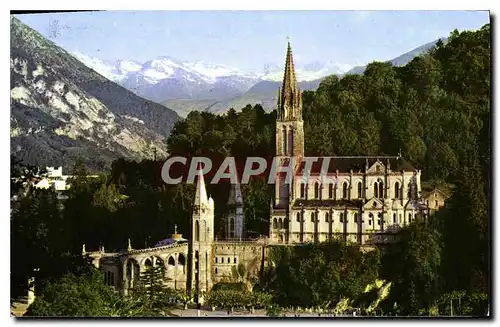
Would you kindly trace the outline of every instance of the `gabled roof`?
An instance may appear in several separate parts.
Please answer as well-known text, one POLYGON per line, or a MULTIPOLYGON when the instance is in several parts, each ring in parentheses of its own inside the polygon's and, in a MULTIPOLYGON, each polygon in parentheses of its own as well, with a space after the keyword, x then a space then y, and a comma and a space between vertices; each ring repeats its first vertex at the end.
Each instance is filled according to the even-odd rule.
POLYGON ((435 187, 431 189, 422 189, 422 197, 425 198, 426 198, 435 192, 437 192, 441 194, 446 198, 448 198, 451 196, 446 192, 437 187, 435 187))
POLYGON ((382 209, 384 205, 384 204, 380 199, 376 198, 373 198, 369 200, 363 205, 363 208, 368 209, 382 209))

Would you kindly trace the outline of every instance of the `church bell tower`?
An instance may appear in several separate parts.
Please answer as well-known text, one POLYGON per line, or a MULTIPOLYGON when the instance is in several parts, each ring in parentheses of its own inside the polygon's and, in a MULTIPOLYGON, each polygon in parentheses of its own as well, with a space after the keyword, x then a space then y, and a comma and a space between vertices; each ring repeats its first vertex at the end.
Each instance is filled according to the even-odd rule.
POLYGON ((192 231, 192 235, 189 246, 190 252, 190 283, 189 288, 192 294, 198 295, 197 302, 204 302, 200 295, 204 292, 208 292, 212 286, 212 258, 214 234, 214 202, 212 198, 208 199, 203 175, 200 168, 198 173, 198 177, 191 224, 192 231))
MULTIPOLYGON (((289 161, 287 158, 294 157, 297 165, 304 156, 304 136, 302 112, 302 95, 297 85, 291 46, 288 41, 284 75, 282 86, 279 90, 277 108, 276 135, 276 157, 286 157, 281 160, 281 165, 286 166, 289 161)), ((290 193, 290 185, 287 185, 282 178, 278 177, 276 181, 275 204, 276 208, 283 208, 288 206, 288 200, 290 193)))

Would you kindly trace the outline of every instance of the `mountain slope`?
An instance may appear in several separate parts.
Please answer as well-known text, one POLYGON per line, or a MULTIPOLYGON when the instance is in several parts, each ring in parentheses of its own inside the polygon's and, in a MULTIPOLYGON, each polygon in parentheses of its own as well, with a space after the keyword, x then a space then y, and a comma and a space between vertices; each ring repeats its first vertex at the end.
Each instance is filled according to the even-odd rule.
MULTIPOLYGON (((425 53, 431 49, 437 43, 439 39, 434 41, 433 41, 416 48, 395 58, 388 61, 394 66, 403 66, 410 62, 414 58, 425 53)), ((362 74, 366 68, 366 66, 357 66, 347 72, 346 74, 362 74)), ((441 38, 441 40, 446 43, 447 38, 441 38)))
POLYGON ((165 139, 169 134, 173 125, 179 118, 175 112, 158 104, 139 97, 87 67, 67 52, 44 38, 11 15, 11 153, 32 164, 43 165, 61 165, 68 167, 76 157, 81 157, 90 169, 102 169, 114 158, 121 157, 140 159, 151 155, 153 148, 162 156, 166 155, 165 139))

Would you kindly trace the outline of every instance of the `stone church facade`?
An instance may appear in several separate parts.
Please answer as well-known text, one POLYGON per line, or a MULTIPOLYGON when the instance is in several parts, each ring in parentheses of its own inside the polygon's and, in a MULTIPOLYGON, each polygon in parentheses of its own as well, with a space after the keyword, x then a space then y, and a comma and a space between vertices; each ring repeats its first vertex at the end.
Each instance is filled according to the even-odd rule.
POLYGON ((248 271, 257 273, 266 264, 267 250, 270 245, 298 244, 306 242, 319 242, 339 238, 365 246, 394 241, 395 233, 399 228, 426 214, 426 208, 420 201, 420 171, 415 169, 400 157, 335 157, 318 159, 308 170, 304 161, 304 134, 302 112, 302 95, 297 85, 291 48, 288 44, 284 77, 278 100, 276 130, 276 154, 285 166, 294 158, 296 162, 292 183, 286 183, 283 176, 279 173, 275 185, 275 198, 272 202, 268 236, 251 240, 243 240, 244 230, 243 200, 239 184, 233 185, 227 205, 231 211, 227 218, 224 239, 220 240, 214 237, 214 200, 207 196, 203 174, 199 174, 191 223, 190 240, 185 240, 176 230, 173 235, 152 248, 134 250, 129 242, 128 249, 117 253, 106 253, 103 248, 93 252, 82 251, 93 260, 94 265, 102 269, 107 283, 126 294, 137 284, 139 274, 150 266, 165 266, 167 286, 177 289, 185 289, 192 294, 208 292, 214 284, 231 275, 232 267, 244 263, 248 271))

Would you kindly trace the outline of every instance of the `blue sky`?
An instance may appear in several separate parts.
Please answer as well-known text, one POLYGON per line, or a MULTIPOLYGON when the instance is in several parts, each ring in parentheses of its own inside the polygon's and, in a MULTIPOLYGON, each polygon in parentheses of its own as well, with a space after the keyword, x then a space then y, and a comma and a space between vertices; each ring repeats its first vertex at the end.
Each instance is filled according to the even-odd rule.
POLYGON ((69 51, 76 51, 105 60, 129 59, 144 62, 164 55, 187 61, 200 60, 227 65, 246 70, 261 70, 266 64, 281 65, 284 60, 287 35, 291 40, 296 64, 301 65, 316 62, 334 61, 343 64, 353 65, 365 64, 374 60, 388 60, 438 38, 447 36, 453 30, 477 29, 489 22, 489 13, 485 11, 108 11, 98 12, 16 15, 26 24, 69 51))

